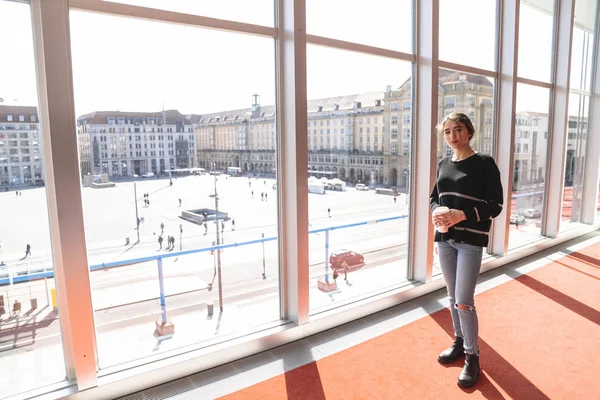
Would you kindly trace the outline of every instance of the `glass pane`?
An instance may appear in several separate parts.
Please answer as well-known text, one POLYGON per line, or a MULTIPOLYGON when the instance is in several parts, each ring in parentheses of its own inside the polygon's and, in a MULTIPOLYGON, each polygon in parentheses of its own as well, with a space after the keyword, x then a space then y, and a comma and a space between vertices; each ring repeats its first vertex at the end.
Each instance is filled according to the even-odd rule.
POLYGON ((439 5, 439 56, 440 60, 491 70, 495 70, 496 58, 496 0, 440 0, 439 5))
POLYGON ((410 177, 410 158, 412 123, 411 63, 316 46, 309 46, 307 55, 308 103, 309 213, 310 311, 314 313, 395 286, 407 280, 407 240, 408 218, 407 189, 410 177), (366 69, 376 70, 377 74, 363 74, 366 69), (344 272, 345 264, 347 269, 347 281, 344 272))
POLYGON ((518 77, 533 79, 550 83, 551 78, 553 59, 552 61, 553 42, 554 6, 552 1, 546 1, 542 2, 538 0, 530 1, 521 0, 520 4, 519 23, 518 68, 518 77))
POLYGON ((349 2, 345 0, 306 0, 307 14, 307 30, 309 34, 321 36, 383 48, 396 50, 412 54, 412 25, 413 21, 411 0, 370 0, 368 8, 359 2, 349 2))
POLYGON ((567 145, 565 163, 564 187, 563 192, 563 203, 560 228, 561 232, 577 227, 581 217, 581 206, 583 190, 583 184, 586 150, 586 145, 588 129, 589 105, 589 97, 571 93, 569 96, 569 112, 567 145))
POLYGON ((41 147, 41 128, 39 117, 30 6, 13 2, 0 1, 0 47, 6 56, 0 64, 0 126, 0 232, 0 397, 9 396, 65 380, 66 376, 59 317, 57 312, 56 289, 53 277, 53 258, 49 228, 47 196, 44 185, 45 173, 42 152, 34 153, 41 147), (31 138, 34 140, 7 140, 17 138, 31 138), (29 157, 31 153, 38 154, 35 158, 29 157))
POLYGON ((513 193, 510 204, 510 214, 509 250, 519 247, 540 239, 541 225, 541 220, 543 212, 543 201, 548 141, 548 112, 550 91, 548 89, 522 84, 517 84, 517 97, 515 131, 514 164, 512 187, 513 193))
POLYGON ((570 86, 574 89, 591 90, 591 78, 593 49, 595 37, 594 33, 596 9, 596 1, 588 0, 577 0, 575 4, 575 21, 573 31, 571 58, 570 86))
POLYGON ((203 0, 105 0, 112 2, 127 4, 170 11, 235 21, 267 26, 274 26, 274 0, 221 0, 217 1, 203 0))
POLYGON ((274 189, 276 160, 274 40, 218 31, 71 11, 73 70, 83 188, 84 215, 97 333, 99 363, 102 368, 202 342, 218 342, 280 320, 277 209, 277 197, 274 189), (178 57, 154 57, 159 50, 178 57), (108 25, 112 28, 103 35, 94 34, 108 25), (170 337, 168 322, 172 321, 176 332, 170 337))
MULTIPOLYGON (((439 69, 439 80, 440 84, 438 108, 440 122, 448 115, 454 112, 461 112, 468 115, 473 124, 475 133, 470 143, 471 147, 479 153, 493 155, 493 143, 494 83, 492 79, 482 76, 453 70, 439 69)), ((446 142, 440 129, 437 138, 437 163, 443 158, 452 156, 453 152, 446 142)), ((437 246, 434 246, 434 265, 433 272, 434 276, 441 273, 437 259, 437 246)), ((484 252, 484 258, 488 253, 484 252)))

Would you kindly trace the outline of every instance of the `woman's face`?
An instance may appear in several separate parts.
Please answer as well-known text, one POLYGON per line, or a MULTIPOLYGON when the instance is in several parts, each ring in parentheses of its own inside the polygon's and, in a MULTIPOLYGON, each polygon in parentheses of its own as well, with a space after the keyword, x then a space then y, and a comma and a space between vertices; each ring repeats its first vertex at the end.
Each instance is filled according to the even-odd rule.
POLYGON ((455 151, 465 148, 465 146, 469 146, 470 139, 470 135, 466 127, 462 122, 458 122, 449 120, 444 123, 443 130, 444 137, 448 145, 455 151))

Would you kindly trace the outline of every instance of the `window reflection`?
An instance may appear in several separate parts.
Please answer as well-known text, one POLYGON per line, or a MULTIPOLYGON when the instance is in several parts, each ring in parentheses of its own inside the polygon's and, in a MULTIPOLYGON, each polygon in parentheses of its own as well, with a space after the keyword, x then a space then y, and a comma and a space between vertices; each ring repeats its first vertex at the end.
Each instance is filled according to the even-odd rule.
POLYGON ((569 97, 567 143, 565 163, 564 184, 562 204, 560 232, 565 231, 576 227, 581 218, 581 210, 583 191, 583 184, 588 128, 589 104, 589 96, 575 94, 571 93, 569 97))
POLYGON ((514 161, 512 183, 512 195, 510 203, 510 213, 509 250, 530 243, 539 239, 541 230, 541 218, 544 211, 543 206, 544 184, 546 177, 546 163, 548 147, 548 133, 549 119, 547 111, 549 104, 549 89, 522 84, 517 84, 517 109, 515 119, 514 161))

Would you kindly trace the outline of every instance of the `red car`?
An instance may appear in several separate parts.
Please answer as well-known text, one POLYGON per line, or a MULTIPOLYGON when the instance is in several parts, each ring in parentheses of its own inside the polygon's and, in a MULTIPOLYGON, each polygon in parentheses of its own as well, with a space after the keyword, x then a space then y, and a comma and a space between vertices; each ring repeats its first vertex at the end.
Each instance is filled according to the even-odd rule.
POLYGON ((335 251, 331 254, 329 259, 332 269, 342 269, 342 263, 345 261, 348 265, 350 267, 355 265, 364 263, 364 258, 361 254, 348 250, 343 249, 335 251))

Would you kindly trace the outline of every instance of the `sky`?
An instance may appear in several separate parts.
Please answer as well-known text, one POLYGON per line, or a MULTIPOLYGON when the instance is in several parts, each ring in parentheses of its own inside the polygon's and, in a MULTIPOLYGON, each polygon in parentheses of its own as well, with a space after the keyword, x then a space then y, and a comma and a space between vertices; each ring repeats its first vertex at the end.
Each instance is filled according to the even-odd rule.
MULTIPOLYGON (((72 11, 70 15, 73 74, 76 115, 98 110, 155 111, 162 109, 177 109, 183 113, 205 113, 251 107, 252 94, 259 93, 263 105, 275 104, 275 44, 273 39, 198 28, 72 11)), ((307 33, 411 53, 411 0, 370 0, 368 9, 361 0, 307 0, 307 33)), ((310 45, 307 50, 307 82, 309 99, 386 90, 386 86, 399 87, 411 74, 411 64, 404 61, 310 45)), ((440 59, 493 71, 495 62, 495 0, 440 0, 440 59)), ((8 104, 37 105, 37 97, 29 5, 0 0, 0 46, 4 60, 0 65, 0 97, 8 104)), ((273 0, 126 0, 121 2, 270 26, 274 26, 273 0)), ((550 81, 552 16, 522 6, 519 55, 519 76, 550 81)), ((539 89, 520 84, 517 108, 547 113, 548 101, 541 101, 539 89)), ((575 32, 575 46, 583 46, 583 34, 575 32)), ((579 80, 581 73, 571 79, 579 80)))

